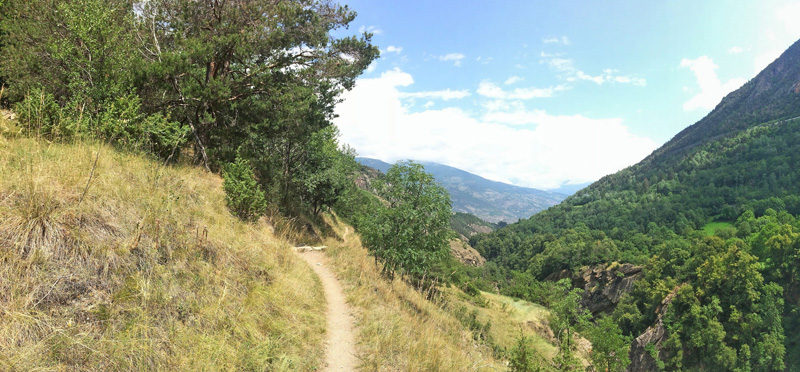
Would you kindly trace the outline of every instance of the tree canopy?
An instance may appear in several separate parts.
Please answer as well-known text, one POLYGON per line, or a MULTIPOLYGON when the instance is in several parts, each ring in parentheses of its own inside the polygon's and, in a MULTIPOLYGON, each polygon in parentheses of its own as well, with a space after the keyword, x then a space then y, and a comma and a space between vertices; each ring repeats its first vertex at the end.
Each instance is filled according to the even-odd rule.
POLYGON ((338 151, 335 130, 331 130, 334 107, 341 93, 353 87, 356 79, 379 54, 369 34, 337 37, 357 16, 349 7, 325 0, 157 0, 142 2, 126 0, 9 0, 2 6, 0 72, 9 87, 11 101, 17 102, 24 127, 31 132, 56 139, 88 135, 124 145, 133 144, 167 160, 183 155, 215 172, 239 158, 249 161, 258 184, 273 202, 280 201, 284 212, 308 208, 316 211, 335 202, 335 186, 328 168, 334 165, 331 151, 338 151))
POLYGON ((383 271, 392 277, 397 272, 421 279, 430 273, 431 268, 446 257, 449 251, 448 241, 452 234, 449 225, 451 201, 447 192, 431 175, 425 172, 423 166, 417 163, 408 161, 398 163, 391 167, 377 186, 379 196, 383 199, 385 206, 379 209, 363 223, 362 235, 364 244, 376 258, 384 262, 383 271))

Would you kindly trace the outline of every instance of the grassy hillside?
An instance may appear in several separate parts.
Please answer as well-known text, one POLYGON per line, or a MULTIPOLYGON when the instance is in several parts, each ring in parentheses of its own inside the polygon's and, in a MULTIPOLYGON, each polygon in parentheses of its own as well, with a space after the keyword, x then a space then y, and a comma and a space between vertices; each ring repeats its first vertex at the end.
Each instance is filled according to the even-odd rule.
MULTIPOLYGON (((243 370, 306 371, 320 368, 325 330, 324 298, 320 284, 306 264, 299 260, 289 245, 300 237, 290 232, 277 235, 272 226, 285 221, 263 219, 251 225, 232 217, 225 206, 220 177, 194 167, 168 166, 97 143, 55 144, 8 135, 16 129, 3 119, 4 135, 0 136, 0 175, 0 257, 0 371, 52 370, 243 370)), ((358 317, 360 370, 419 370, 434 371, 506 369, 488 344, 476 342, 464 311, 473 307, 457 289, 448 290, 454 306, 433 303, 400 280, 388 282, 380 274, 350 226, 329 220, 332 227, 325 242, 358 317)), ((498 326, 491 331, 504 348, 517 333, 516 327, 498 326)), ((546 356, 553 345, 536 342, 546 356)), ((505 313, 491 312, 493 319, 505 313)))
POLYGON ((389 282, 384 279, 373 260, 361 245, 359 237, 350 227, 330 221, 340 238, 329 238, 324 243, 329 247, 328 252, 340 277, 349 301, 359 313, 357 319, 360 358, 366 371, 482 371, 503 370, 502 363, 494 358, 490 348, 474 342, 470 334, 454 315, 426 299, 422 294, 399 279, 389 282))
POLYGON ((283 241, 277 238, 266 223, 244 224, 226 211, 220 177, 189 167, 164 167, 155 162, 92 143, 60 145, 26 139, 3 139, 0 147, 0 271, 0 371, 53 370, 159 370, 182 371, 213 370, 311 370, 319 366, 325 325, 321 287, 306 264, 298 260, 283 241))
MULTIPOLYGON (((337 270, 350 302, 358 311, 357 324, 360 329, 360 355, 363 371, 506 371, 505 361, 521 334, 532 340, 531 348, 547 360, 553 359, 558 352, 557 341, 548 325, 549 311, 542 306, 518 299, 482 291, 471 296, 454 287, 445 287, 429 301, 424 297, 432 293, 421 293, 399 279, 389 282, 383 279, 375 262, 361 245, 358 235, 348 226, 330 221, 338 237, 326 239, 327 252, 337 270)), ((582 337, 579 341, 578 354, 584 366, 588 365, 588 354, 592 345, 582 337)))

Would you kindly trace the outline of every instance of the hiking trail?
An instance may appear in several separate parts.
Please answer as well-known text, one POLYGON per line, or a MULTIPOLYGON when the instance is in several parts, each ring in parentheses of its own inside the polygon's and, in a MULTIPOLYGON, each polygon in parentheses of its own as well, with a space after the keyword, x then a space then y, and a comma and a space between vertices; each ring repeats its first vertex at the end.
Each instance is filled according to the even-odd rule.
POLYGON ((298 253, 312 268, 321 280, 327 304, 326 316, 327 320, 327 330, 324 371, 355 371, 358 362, 355 351, 355 336, 352 311, 347 303, 341 284, 328 266, 328 260, 323 251, 315 250, 298 253))

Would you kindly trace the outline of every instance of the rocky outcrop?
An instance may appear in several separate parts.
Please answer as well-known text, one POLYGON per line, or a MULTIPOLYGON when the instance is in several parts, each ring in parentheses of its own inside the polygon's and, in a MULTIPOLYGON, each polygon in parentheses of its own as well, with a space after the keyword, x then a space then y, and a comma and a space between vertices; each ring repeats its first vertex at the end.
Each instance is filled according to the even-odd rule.
POLYGON ((645 332, 633 340, 630 348, 629 355, 631 363, 628 367, 627 371, 631 372, 648 371, 659 371, 658 362, 655 358, 658 358, 663 361, 668 358, 661 349, 663 344, 667 337, 666 333, 666 329, 663 323, 663 318, 681 286, 678 286, 668 295, 664 299, 660 305, 656 310, 657 316, 656 322, 645 330, 645 332), (649 348, 648 345, 654 345, 649 348), (651 354, 653 351, 655 355, 651 354))
POLYGON ((556 272, 547 277, 547 280, 557 281, 566 278, 571 279, 574 287, 585 289, 582 300, 582 305, 596 315, 600 313, 610 314, 615 308, 624 294, 628 293, 632 289, 633 283, 642 276, 642 267, 628 264, 611 263, 613 264, 585 268, 576 273, 566 270, 556 272))
POLYGON ((463 264, 472 266, 481 267, 487 260, 479 254, 476 250, 464 242, 460 240, 452 240, 450 243, 450 248, 451 254, 463 264))

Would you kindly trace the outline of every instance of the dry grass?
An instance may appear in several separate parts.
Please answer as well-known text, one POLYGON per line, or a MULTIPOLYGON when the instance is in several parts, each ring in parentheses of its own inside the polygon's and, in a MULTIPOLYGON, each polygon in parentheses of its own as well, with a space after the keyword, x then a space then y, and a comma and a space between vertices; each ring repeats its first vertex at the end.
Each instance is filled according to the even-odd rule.
POLYGON ((368 257, 352 228, 330 222, 341 239, 328 238, 324 243, 329 247, 327 253, 332 260, 344 287, 349 302, 358 314, 356 323, 359 330, 359 355, 362 371, 485 371, 506 370, 502 362, 493 359, 491 350, 485 346, 474 342, 471 336, 456 318, 436 305, 428 301, 418 292, 399 280, 390 283, 380 275, 372 258, 368 257))
MULTIPOLYGON (((147 159, 91 143, 57 145, 0 134, 0 340, 0 371, 123 370, 127 371, 314 370, 320 365, 325 325, 321 287, 311 271, 264 222, 247 225, 231 217, 225 206, 220 177, 189 167, 164 167, 147 159), (101 153, 89 182, 97 152, 101 153)), ((13 126, 2 120, 0 131, 13 132, 13 126)))
POLYGON ((448 294, 452 307, 463 306, 467 312, 477 311, 477 320, 484 323, 489 322, 491 326, 489 333, 495 343, 500 347, 506 350, 511 350, 516 344, 521 332, 531 340, 531 347, 548 360, 553 358, 557 352, 557 348, 554 344, 554 337, 548 326, 549 311, 542 306, 518 299, 486 292, 481 292, 480 297, 481 301, 473 301, 453 288, 448 294))

